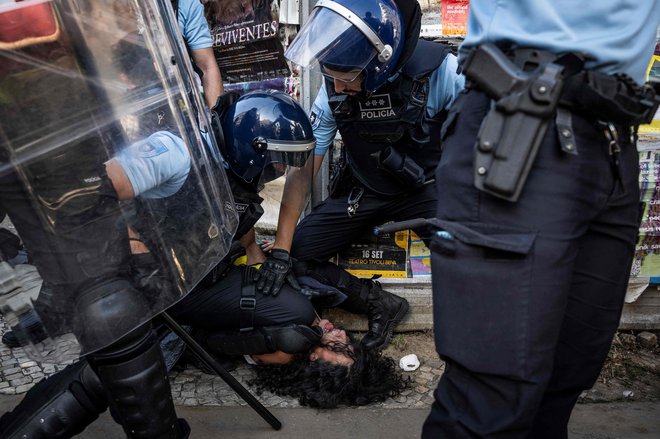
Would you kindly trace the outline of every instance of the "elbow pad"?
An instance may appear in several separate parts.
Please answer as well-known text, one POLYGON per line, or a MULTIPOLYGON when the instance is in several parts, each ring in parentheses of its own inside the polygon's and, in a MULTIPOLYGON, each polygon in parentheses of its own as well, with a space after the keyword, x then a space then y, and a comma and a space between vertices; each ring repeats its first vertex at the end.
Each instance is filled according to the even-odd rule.
POLYGON ((229 331, 215 331, 205 334, 204 342, 212 351, 227 355, 252 355, 270 353, 277 351, 282 351, 289 354, 306 353, 313 347, 320 344, 322 335, 322 328, 292 324, 285 326, 275 326, 259 327, 247 332, 229 331))

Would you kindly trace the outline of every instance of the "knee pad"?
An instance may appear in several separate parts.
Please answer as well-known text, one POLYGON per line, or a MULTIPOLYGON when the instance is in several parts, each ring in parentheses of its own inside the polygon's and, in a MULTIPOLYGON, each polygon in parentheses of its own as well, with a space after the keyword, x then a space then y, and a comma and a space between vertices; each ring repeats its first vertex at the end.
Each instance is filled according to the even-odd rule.
POLYGON ((367 312, 367 307, 366 303, 369 290, 368 286, 358 278, 352 275, 342 268, 330 262, 312 262, 310 261, 302 263, 304 267, 304 274, 300 274, 296 269, 296 276, 308 275, 322 283, 335 287, 348 297, 337 306, 352 313, 363 314, 367 312))
POLYGON ((74 332, 82 348, 83 353, 85 353, 108 346, 130 333, 141 324, 150 317, 151 312, 145 298, 127 279, 112 279, 105 282, 87 287, 77 295, 75 304, 76 310, 76 318, 74 332))
POLYGON ((307 261, 297 259, 293 259, 293 270, 297 278, 298 277, 309 276, 325 284, 335 286, 339 286, 340 280, 340 271, 338 266, 329 262, 307 261))

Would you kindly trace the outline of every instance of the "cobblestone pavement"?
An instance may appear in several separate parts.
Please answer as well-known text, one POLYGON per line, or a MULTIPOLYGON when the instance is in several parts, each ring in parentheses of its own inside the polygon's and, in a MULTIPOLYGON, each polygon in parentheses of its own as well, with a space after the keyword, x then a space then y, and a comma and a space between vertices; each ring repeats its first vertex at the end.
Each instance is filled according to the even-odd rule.
MULTIPOLYGON (((228 406, 245 405, 244 401, 219 377, 204 373, 193 367, 189 367, 184 371, 170 374, 170 378, 175 404, 189 406, 228 406)), ((403 372, 413 378, 410 388, 403 391, 401 395, 395 398, 391 398, 381 403, 371 405, 370 408, 421 408, 429 406, 433 400, 432 392, 442 371, 428 366, 421 366, 416 372, 403 372)), ((298 401, 294 399, 275 395, 269 392, 265 392, 261 395, 257 395, 258 399, 267 407, 290 408, 299 406, 298 401)), ((241 365, 231 372, 236 379, 249 389, 247 382, 255 375, 251 367, 247 365, 241 365)))
MULTIPOLYGON (((620 332, 615 339, 610 354, 599 379, 593 389, 583 392, 580 398, 579 403, 635 400, 640 401, 657 401, 660 387, 660 347, 640 350, 637 340, 642 337, 620 332)), ((396 362, 403 356, 414 352, 418 357, 422 366, 411 372, 399 372, 410 381, 410 386, 398 396, 367 407, 376 409, 419 408, 429 408, 433 401, 433 392, 444 370, 444 365, 435 352, 432 333, 427 331, 397 334, 384 352, 396 362)), ((175 404, 183 406, 246 406, 245 402, 218 376, 205 373, 190 364, 183 370, 175 370, 170 373, 170 381, 175 404)), ((38 381, 63 369, 66 364, 41 364, 30 359, 22 348, 10 349, 0 343, 0 395, 13 395, 25 393, 38 381)), ((268 392, 255 396, 268 408, 292 408, 299 407, 298 401, 292 398, 278 396, 268 392)), ((254 392, 247 383, 255 376, 253 367, 240 362, 231 373, 241 384, 254 392)), ((7 332, 8 328, 0 316, 0 334, 7 332)), ((74 348, 78 346, 73 339, 69 343, 69 355, 75 353, 74 348)))
MULTIPOLYGON (((188 366, 182 371, 172 371, 169 376, 175 404, 187 406, 238 406, 246 404, 220 377, 205 373, 193 366, 188 366)), ((0 342, 0 394, 12 395, 25 393, 40 380, 63 369, 67 364, 42 364, 29 359, 23 348, 10 349, 0 342)), ((397 397, 369 406, 373 408, 421 408, 429 406, 433 400, 433 393, 443 369, 443 363, 438 359, 420 357, 421 366, 413 372, 400 372, 411 379, 410 386, 397 397)), ((267 407, 288 408, 299 407, 297 399, 278 396, 268 392, 256 396, 267 407)), ((248 381, 255 376, 252 365, 240 364, 231 373, 239 382, 249 389, 248 381)), ((7 331, 7 326, 0 317, 0 333, 7 331)), ((392 356, 397 364, 399 359, 392 356)))

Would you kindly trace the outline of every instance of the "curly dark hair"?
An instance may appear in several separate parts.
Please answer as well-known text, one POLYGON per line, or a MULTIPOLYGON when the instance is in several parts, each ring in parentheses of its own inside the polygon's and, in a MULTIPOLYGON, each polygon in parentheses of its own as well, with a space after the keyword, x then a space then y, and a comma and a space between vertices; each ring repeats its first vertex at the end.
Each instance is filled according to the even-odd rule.
MULTIPOLYGON (((256 387, 257 392, 269 391, 278 395, 296 397, 302 405, 318 408, 333 408, 339 405, 358 406, 383 401, 390 397, 395 397, 408 386, 408 382, 396 371, 394 362, 391 358, 383 356, 381 351, 369 350, 364 349, 356 343, 352 343, 353 348, 349 355, 355 362, 350 366, 343 366, 320 361, 310 361, 308 355, 298 358, 291 363, 282 365, 269 365, 256 368, 257 377, 248 383, 256 387)), ((334 350, 344 350, 339 347, 329 347, 334 350)))

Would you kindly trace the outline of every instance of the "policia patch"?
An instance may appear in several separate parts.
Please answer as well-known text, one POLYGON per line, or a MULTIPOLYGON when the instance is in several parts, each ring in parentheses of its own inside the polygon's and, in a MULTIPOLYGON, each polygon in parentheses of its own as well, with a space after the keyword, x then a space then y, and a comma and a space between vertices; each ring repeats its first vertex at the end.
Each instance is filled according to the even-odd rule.
POLYGON ((396 116, 395 112, 392 108, 391 100, 389 94, 381 94, 377 95, 373 95, 364 101, 359 102, 360 114, 360 119, 365 120, 373 120, 390 118, 396 116))

